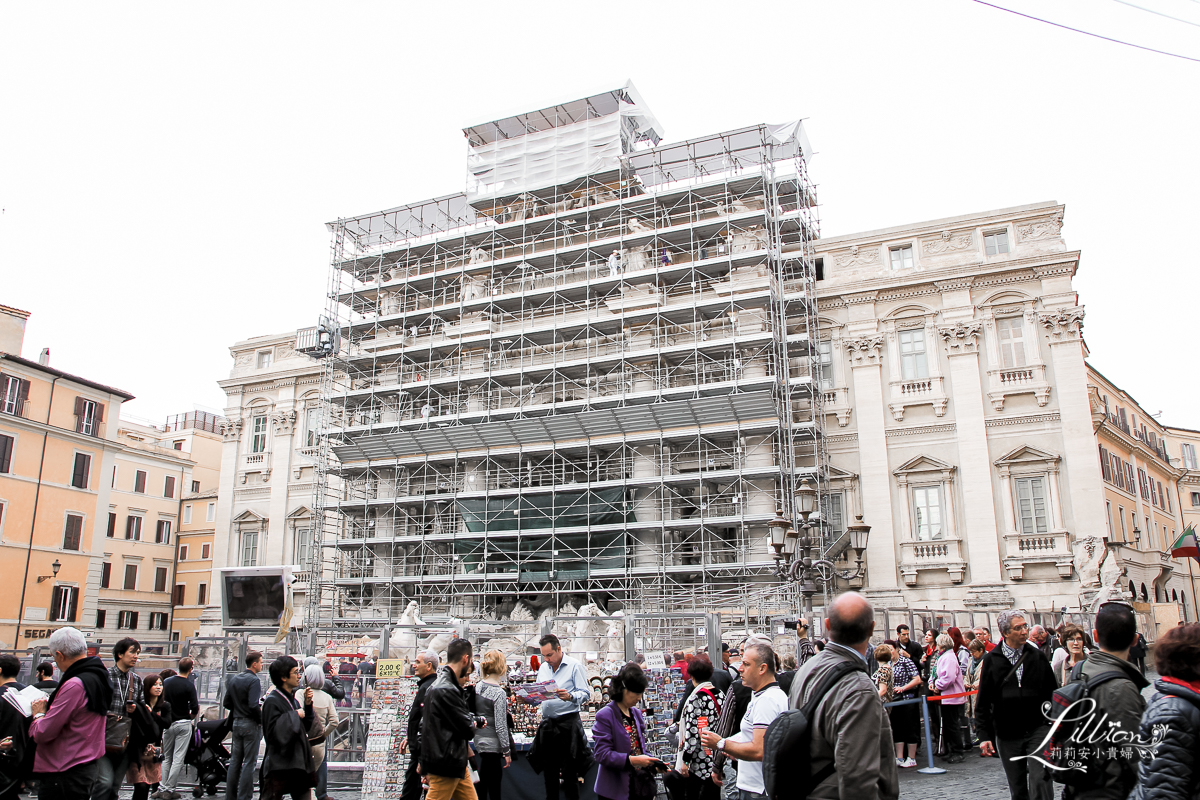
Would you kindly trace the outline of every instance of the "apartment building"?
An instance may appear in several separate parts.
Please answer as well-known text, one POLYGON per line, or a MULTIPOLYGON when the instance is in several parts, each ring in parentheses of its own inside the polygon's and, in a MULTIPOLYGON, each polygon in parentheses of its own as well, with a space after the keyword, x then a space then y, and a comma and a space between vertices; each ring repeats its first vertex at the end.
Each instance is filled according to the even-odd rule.
POLYGON ((91 636, 97 616, 99 589, 104 574, 100 552, 111 517, 113 470, 125 449, 118 431, 121 404, 133 398, 130 393, 52 368, 46 350, 36 362, 21 357, 27 312, 0 305, 0 570, 14 582, 0 596, 0 643, 7 648, 22 648, 44 643, 58 626, 75 625, 91 636))
MULTIPOLYGON (((1167 426, 1164 428, 1170 462, 1178 471, 1176 495, 1181 514, 1180 526, 1185 530, 1190 524, 1195 531, 1200 531, 1200 440, 1200 430, 1167 426)), ((1187 563, 1187 579, 1190 598, 1200 597, 1196 590, 1200 577, 1200 565, 1187 563)), ((1200 615, 1194 613, 1189 619, 1198 619, 1200 615)))
POLYGON ((174 613, 172 621, 172 637, 183 640, 201 634, 201 618, 210 601, 210 592, 214 582, 213 569, 213 550, 218 492, 216 487, 183 496, 172 601, 174 613))

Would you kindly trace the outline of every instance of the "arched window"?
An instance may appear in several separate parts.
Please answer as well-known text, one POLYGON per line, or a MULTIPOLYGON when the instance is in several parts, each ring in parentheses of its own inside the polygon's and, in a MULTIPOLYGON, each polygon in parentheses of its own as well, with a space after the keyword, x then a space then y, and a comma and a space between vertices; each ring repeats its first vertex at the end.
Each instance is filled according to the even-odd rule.
POLYGON ((1141 585, 1141 597, 1143 602, 1148 602, 1149 598, 1148 591, 1145 583, 1143 582, 1141 585))

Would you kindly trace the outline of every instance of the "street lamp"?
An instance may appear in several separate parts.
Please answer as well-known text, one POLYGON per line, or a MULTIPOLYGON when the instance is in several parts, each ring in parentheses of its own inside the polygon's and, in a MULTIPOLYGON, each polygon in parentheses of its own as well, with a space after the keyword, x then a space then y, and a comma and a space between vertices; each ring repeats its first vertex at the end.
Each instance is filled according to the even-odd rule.
POLYGON ((61 567, 60 563, 57 559, 51 564, 52 574, 51 576, 37 576, 37 582, 40 583, 46 580, 50 580, 56 577, 61 567))
POLYGON ((797 505, 797 510, 805 523, 814 511, 816 506, 817 491, 812 487, 807 478, 804 478, 796 491, 797 505))

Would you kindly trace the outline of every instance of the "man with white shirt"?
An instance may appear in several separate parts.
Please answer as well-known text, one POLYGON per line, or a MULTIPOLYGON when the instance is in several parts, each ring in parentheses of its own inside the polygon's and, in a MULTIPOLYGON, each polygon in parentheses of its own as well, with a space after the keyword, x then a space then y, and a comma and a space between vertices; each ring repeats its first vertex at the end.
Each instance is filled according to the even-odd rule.
POLYGON ((554 634, 547 634, 539 640, 542 661, 537 674, 537 682, 556 681, 557 697, 541 703, 542 720, 536 734, 535 747, 538 751, 537 760, 542 769, 547 800, 558 800, 560 777, 567 800, 578 800, 580 769, 589 759, 580 714, 581 705, 591 698, 591 690, 586 671, 581 662, 563 653, 559 640, 554 634))
POLYGON ((742 720, 738 734, 724 739, 710 729, 701 734, 704 747, 721 751, 738 760, 737 784, 740 800, 766 800, 762 767, 764 739, 767 727, 782 713, 787 710, 787 695, 779 688, 775 675, 775 655, 771 647, 762 643, 746 644, 742 658, 742 682, 752 690, 753 694, 742 720))

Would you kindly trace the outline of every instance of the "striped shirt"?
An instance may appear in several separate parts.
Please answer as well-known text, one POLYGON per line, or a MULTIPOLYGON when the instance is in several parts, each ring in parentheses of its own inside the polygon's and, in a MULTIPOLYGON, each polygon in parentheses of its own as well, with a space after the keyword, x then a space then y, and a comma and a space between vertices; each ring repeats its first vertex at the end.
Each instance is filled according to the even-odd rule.
MULTIPOLYGON (((772 683, 766 687, 754 693, 742 721, 740 731, 733 741, 748 743, 752 742, 756 730, 765 730, 782 713, 788 709, 788 697, 776 683, 772 683)), ((766 793, 761 761, 739 761, 737 786, 739 790, 761 794, 766 793)))

